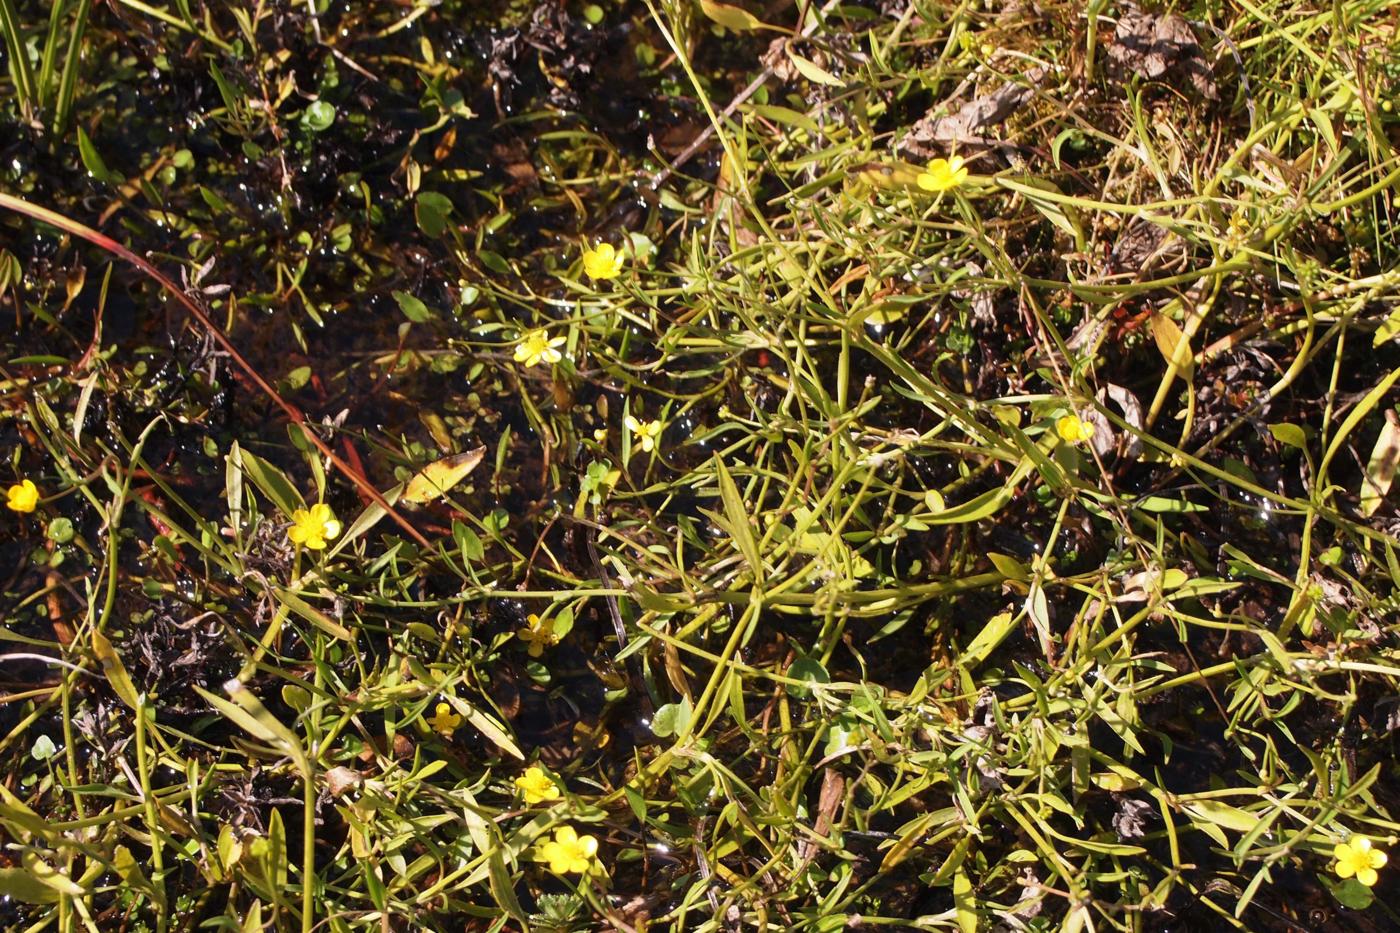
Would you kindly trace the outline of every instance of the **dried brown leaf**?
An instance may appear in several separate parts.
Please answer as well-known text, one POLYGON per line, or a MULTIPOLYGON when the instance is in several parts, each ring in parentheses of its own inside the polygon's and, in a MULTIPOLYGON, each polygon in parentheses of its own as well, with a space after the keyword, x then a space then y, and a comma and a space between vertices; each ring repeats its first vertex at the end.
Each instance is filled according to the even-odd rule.
POLYGON ((1219 97, 1211 68, 1200 45, 1186 20, 1175 14, 1155 15, 1132 10, 1120 17, 1112 43, 1107 48, 1109 59, 1117 65, 1150 80, 1174 77, 1186 80, 1204 98, 1214 100, 1219 97))
POLYGON ((916 157, 924 159, 936 157, 952 143, 984 143, 992 141, 984 138, 984 131, 1003 123, 1032 97, 1036 86, 1047 73, 1044 68, 1033 68, 1024 75, 1025 84, 1007 83, 993 92, 973 98, 953 113, 942 113, 948 105, 946 101, 934 107, 909 130, 900 146, 916 157))

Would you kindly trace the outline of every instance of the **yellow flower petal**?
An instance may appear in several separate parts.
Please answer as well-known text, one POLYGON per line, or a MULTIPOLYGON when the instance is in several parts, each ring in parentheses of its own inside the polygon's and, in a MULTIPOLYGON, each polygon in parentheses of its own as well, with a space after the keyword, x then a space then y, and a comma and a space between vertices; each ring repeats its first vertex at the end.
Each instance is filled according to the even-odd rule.
POLYGON ((554 839, 540 846, 537 858, 548 863, 552 872, 562 874, 589 873, 599 866, 596 857, 598 842, 596 838, 591 836, 581 836, 570 826, 562 826, 555 830, 554 839))
POLYGON ((450 738, 455 730, 462 724, 463 717, 455 712, 451 704, 445 701, 435 704, 435 715, 426 720, 428 724, 433 730, 442 734, 446 737, 450 738))
POLYGON ((526 770, 524 774, 514 780, 514 784, 521 792, 527 804, 532 805, 557 799, 561 796, 558 788, 539 766, 532 766, 526 770))
POLYGON ((564 354, 557 348, 567 343, 567 338, 562 336, 551 338, 543 327, 526 332, 513 352, 515 361, 523 363, 529 368, 541 363, 552 364, 560 362, 564 354))
POLYGON ((311 550, 317 550, 325 548, 328 539, 332 539, 340 533, 341 525, 328 505, 321 502, 308 509, 295 509, 292 515, 292 523, 288 530, 288 538, 295 544, 301 545, 311 550))
POLYGON ((612 244, 604 243, 594 248, 585 250, 582 259, 585 273, 591 278, 599 280, 611 279, 620 275, 625 258, 612 244))
POLYGON ((32 480, 24 479, 18 483, 10 486, 7 491, 7 498, 6 507, 13 511, 23 513, 33 512, 37 506, 39 495, 37 487, 32 480))
POLYGON ((947 159, 939 158, 931 161, 926 171, 918 176, 916 182, 921 189, 932 192, 942 192, 959 186, 967 179, 968 172, 961 157, 954 155, 947 159))
POLYGON ((1055 421, 1056 432, 1061 439, 1068 443, 1075 444, 1081 443, 1092 439, 1095 433, 1095 425, 1091 422, 1084 420, 1073 414, 1066 414, 1055 421))

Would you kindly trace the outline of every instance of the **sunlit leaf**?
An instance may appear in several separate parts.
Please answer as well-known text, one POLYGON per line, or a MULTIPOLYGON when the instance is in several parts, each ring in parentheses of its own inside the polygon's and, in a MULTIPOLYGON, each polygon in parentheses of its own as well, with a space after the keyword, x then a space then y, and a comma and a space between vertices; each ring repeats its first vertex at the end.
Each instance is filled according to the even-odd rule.
POLYGON ((447 457, 429 464, 417 473, 408 483, 401 497, 402 501, 418 504, 423 504, 439 498, 465 479, 481 462, 486 451, 483 446, 463 453, 447 457))
POLYGON ((737 31, 748 31, 758 28, 763 25, 755 16, 740 7, 714 0, 700 0, 700 7, 705 16, 723 27, 737 31))

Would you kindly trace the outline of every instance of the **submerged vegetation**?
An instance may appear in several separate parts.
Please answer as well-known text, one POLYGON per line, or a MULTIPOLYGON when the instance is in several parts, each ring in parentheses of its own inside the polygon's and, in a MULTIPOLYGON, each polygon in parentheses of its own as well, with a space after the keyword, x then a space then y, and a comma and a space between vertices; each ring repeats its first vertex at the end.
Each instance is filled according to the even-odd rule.
POLYGON ((1386 856, 1400 840, 1400 550, 1393 480, 1400 457, 1400 252, 1392 203, 1400 177, 1400 21, 1382 0, 1226 0, 1154 5, 902 0, 406 0, 402 3, 0 2, 0 333, 0 556, 0 927, 16 930, 556 930, 1359 931, 1400 929, 1386 856))

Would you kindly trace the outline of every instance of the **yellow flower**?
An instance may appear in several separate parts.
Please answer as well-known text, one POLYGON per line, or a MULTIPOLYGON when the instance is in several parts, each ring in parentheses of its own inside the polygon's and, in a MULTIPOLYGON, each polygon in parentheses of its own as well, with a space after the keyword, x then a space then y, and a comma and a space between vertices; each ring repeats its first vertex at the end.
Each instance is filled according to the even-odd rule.
POLYGON ((543 328, 528 331, 524 335, 521 343, 516 346, 514 353, 514 361, 523 363, 528 367, 532 367, 542 362, 551 365, 559 362, 562 358, 562 352, 557 348, 566 343, 566 338, 562 336, 551 338, 543 328))
POLYGON ((917 184, 921 189, 932 192, 941 192, 955 188, 962 184, 968 176, 968 171, 961 156, 954 155, 947 159, 941 158, 931 160, 926 171, 917 177, 917 184))
POLYGON ((18 483, 10 486, 7 491, 7 507, 16 512, 28 513, 34 511, 38 503, 39 495, 36 485, 30 479, 25 479, 18 483))
POLYGON ((516 633, 518 638, 529 645, 528 651, 529 657, 539 658, 546 648, 556 646, 560 639, 555 633, 551 622, 545 622, 536 614, 531 613, 527 617, 528 626, 519 628, 516 633))
POLYGON ((1095 425, 1091 422, 1084 420, 1073 414, 1068 414, 1059 418, 1055 423, 1056 432, 1061 439, 1070 444, 1077 444, 1091 440, 1095 433, 1095 425))
POLYGON ((1338 844, 1335 848, 1333 854, 1337 861, 1335 871, 1339 877, 1344 879, 1355 876, 1358 882, 1368 887, 1374 886, 1378 879, 1377 870, 1387 863, 1387 853, 1373 849, 1369 839, 1354 836, 1351 841, 1338 844))
POLYGON ((561 795, 559 789, 540 767, 533 766, 525 770, 523 775, 515 779, 514 784, 521 792, 527 805, 533 805, 558 799, 561 795))
POLYGON ((427 722, 432 729, 447 738, 451 738, 452 734, 462 723, 463 717, 455 712, 451 704, 444 701, 436 704, 434 716, 428 718, 427 722))
POLYGON ((626 257, 609 243, 603 243, 594 248, 585 249, 582 257, 585 274, 594 279, 601 280, 616 278, 621 272, 626 257))
POLYGON ((1238 245, 1246 241, 1251 227, 1250 222, 1243 209, 1233 213, 1228 222, 1227 233, 1228 242, 1234 245, 1238 245))
POLYGON ((539 850, 537 860, 548 863, 550 871, 560 875, 587 873, 600 866, 597 858, 598 840, 592 836, 579 836, 572 826, 562 826, 555 830, 554 839, 542 845, 539 850))
POLYGON ((288 530, 288 537, 295 544, 301 545, 311 550, 325 549, 327 541, 336 538, 341 530, 341 524, 335 517, 329 506, 319 502, 308 509, 296 509, 292 516, 292 525, 288 530))
POLYGON ((654 450, 664 427, 663 423, 658 420, 643 422, 629 414, 624 420, 625 425, 636 437, 641 448, 645 452, 650 452, 654 450))

